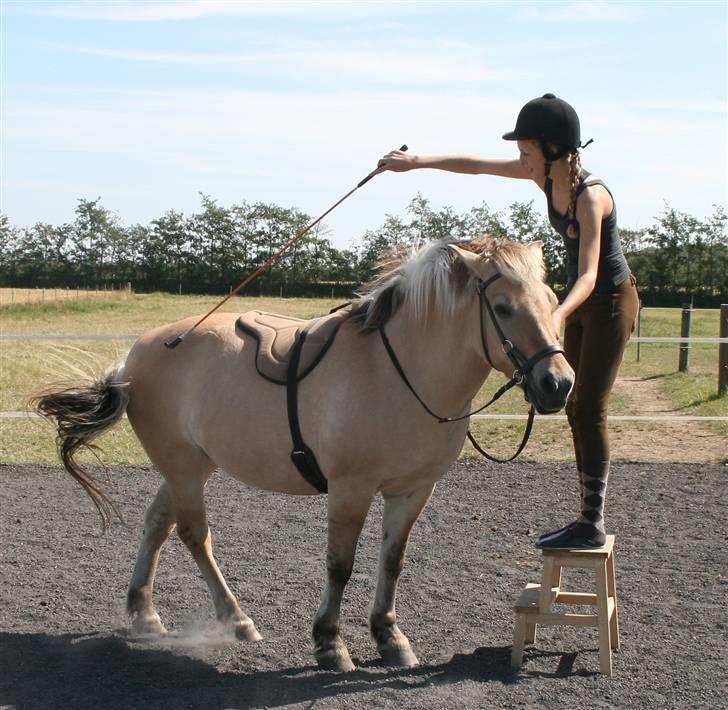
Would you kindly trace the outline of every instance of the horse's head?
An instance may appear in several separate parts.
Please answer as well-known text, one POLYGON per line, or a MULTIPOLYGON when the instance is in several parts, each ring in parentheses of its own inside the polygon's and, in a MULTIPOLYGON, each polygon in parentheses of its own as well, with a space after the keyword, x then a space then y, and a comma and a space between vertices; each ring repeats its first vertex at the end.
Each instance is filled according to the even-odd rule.
POLYGON ((558 302, 554 292, 545 284, 541 241, 523 244, 506 240, 487 239, 459 246, 451 245, 461 263, 465 265, 476 279, 479 296, 483 355, 491 366, 507 375, 519 379, 528 399, 539 413, 553 413, 563 408, 574 381, 574 372, 567 362, 559 345, 559 334, 554 331, 552 313, 558 302))

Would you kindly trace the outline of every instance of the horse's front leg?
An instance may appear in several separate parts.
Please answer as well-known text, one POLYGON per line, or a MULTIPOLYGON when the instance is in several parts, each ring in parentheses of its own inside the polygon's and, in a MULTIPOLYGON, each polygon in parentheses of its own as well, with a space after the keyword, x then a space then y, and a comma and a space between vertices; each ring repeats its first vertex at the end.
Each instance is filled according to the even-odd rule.
POLYGON ((341 483, 334 481, 329 484, 328 503, 328 545, 326 561, 327 578, 320 605, 313 624, 313 636, 316 661, 323 670, 350 671, 355 668, 340 633, 340 608, 344 589, 351 575, 358 540, 375 492, 354 486, 349 482, 341 483))
POLYGON ((427 503, 434 489, 434 485, 429 484, 408 494, 391 497, 384 496, 382 543, 380 551, 378 580, 375 598, 370 618, 370 630, 385 664, 400 667, 410 667, 418 664, 418 660, 411 648, 407 637, 401 632, 396 623, 396 589, 403 565, 409 536, 412 527, 427 503))

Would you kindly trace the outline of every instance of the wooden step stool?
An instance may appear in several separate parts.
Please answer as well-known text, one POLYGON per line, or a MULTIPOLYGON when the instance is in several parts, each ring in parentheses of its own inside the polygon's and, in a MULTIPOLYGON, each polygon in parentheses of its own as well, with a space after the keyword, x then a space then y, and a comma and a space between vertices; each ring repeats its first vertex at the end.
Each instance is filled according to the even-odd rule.
POLYGON ((600 668, 601 673, 612 676, 611 649, 619 649, 619 637, 614 558, 615 537, 609 534, 603 547, 585 550, 542 550, 544 563, 541 584, 528 583, 515 605, 515 624, 511 663, 514 668, 520 668, 523 661, 524 644, 535 642, 537 625, 556 625, 593 626, 598 628, 600 668), (581 593, 561 591, 561 578, 562 568, 593 568, 595 573, 596 593, 581 593), (551 610, 555 603, 595 605, 597 614, 558 613, 551 610))

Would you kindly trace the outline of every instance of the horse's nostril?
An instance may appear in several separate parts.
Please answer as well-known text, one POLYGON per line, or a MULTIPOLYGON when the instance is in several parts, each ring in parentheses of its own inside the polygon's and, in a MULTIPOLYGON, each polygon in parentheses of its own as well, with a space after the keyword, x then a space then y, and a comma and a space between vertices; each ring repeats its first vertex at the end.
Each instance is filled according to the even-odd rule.
POLYGON ((542 379, 541 384, 542 389, 544 393, 555 393, 559 388, 559 384, 555 376, 550 373, 546 373, 542 379))

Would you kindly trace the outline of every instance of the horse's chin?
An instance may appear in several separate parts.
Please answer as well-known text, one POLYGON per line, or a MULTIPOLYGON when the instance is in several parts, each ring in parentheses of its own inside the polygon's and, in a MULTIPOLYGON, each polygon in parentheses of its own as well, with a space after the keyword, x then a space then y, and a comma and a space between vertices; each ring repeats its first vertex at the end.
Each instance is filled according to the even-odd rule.
POLYGON ((534 405, 537 413, 541 415, 555 414, 562 410, 563 406, 548 408, 537 405, 534 405))
POLYGON ((524 397, 526 401, 532 404, 537 413, 541 415, 555 414, 562 410, 566 404, 566 400, 559 397, 558 401, 550 402, 546 402, 536 393, 525 388, 524 393, 524 397))

